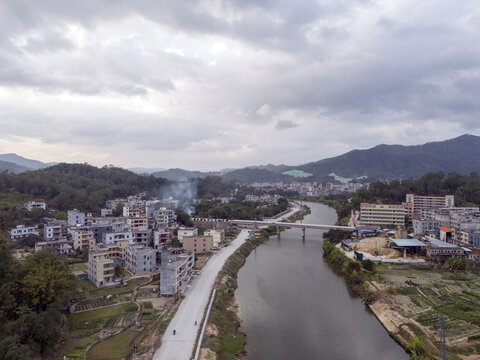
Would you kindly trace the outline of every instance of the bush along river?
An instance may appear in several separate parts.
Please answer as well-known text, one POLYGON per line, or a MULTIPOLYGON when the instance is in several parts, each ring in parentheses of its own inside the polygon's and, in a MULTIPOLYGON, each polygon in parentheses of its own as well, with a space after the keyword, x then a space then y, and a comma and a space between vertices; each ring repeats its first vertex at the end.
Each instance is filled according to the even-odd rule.
MULTIPOLYGON (((327 359, 331 360, 350 359, 368 360, 375 359, 389 360, 408 359, 407 353, 389 336, 387 332, 362 302, 360 298, 349 292, 343 278, 339 275, 323 260, 323 231, 306 229, 306 238, 302 240, 302 229, 290 229, 281 233, 280 240, 275 236, 253 249, 246 259, 237 276, 235 296, 238 306, 238 315, 241 320, 240 332, 246 334, 247 359, 258 360, 327 359)), ((320 224, 335 224, 337 217, 334 209, 320 203, 307 203, 311 210, 311 214, 307 215, 302 222, 320 224)))

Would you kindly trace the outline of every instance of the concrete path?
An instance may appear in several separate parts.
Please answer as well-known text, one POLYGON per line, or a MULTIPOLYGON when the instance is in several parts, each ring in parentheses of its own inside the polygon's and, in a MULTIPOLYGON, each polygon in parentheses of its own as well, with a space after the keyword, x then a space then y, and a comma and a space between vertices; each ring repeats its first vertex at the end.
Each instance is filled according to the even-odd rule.
POLYGON ((211 289, 218 274, 227 259, 244 243, 248 233, 246 230, 242 230, 240 234, 226 247, 212 256, 202 270, 202 274, 196 277, 191 283, 186 295, 162 338, 162 344, 160 348, 154 355, 153 359, 158 360, 189 360, 193 353, 195 342, 206 307, 208 302, 211 289), (177 335, 172 335, 175 328, 177 335), (197 325, 195 327, 195 321, 197 321, 197 325))

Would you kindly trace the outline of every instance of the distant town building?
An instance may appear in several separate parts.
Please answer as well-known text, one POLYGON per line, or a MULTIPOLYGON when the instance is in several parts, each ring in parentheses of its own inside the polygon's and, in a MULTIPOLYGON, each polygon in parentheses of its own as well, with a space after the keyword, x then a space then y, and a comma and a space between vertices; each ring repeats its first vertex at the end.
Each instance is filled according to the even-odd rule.
POLYGON ((92 251, 95 249, 96 241, 93 232, 84 228, 79 228, 75 229, 72 233, 73 247, 74 250, 80 249, 78 250, 85 250, 92 251))
POLYGON ((39 236, 39 231, 37 225, 33 226, 17 225, 16 227, 7 231, 7 233, 10 239, 13 240, 21 239, 26 237, 29 235, 35 235, 39 236))
POLYGON ((402 205, 382 204, 376 204, 362 203, 360 207, 360 220, 362 225, 389 226, 389 225, 398 226, 405 226, 405 222, 406 210, 402 205))
POLYGON ((153 247, 157 249, 161 249, 161 247, 170 242, 170 230, 167 228, 159 228, 153 232, 153 247))
POLYGON ((112 244, 106 245, 102 243, 96 245, 96 251, 106 251, 108 258, 114 260, 115 264, 119 264, 120 265, 125 266, 125 249, 129 244, 128 240, 119 240, 112 244))
POLYGON ((454 195, 438 196, 424 196, 412 194, 406 194, 406 200, 407 216, 412 220, 414 216, 419 216, 422 210, 431 208, 435 208, 454 207, 454 195))
POLYGON ((133 232, 129 230, 125 230, 125 231, 114 232, 110 233, 104 233, 102 236, 102 243, 106 244, 107 245, 113 244, 120 240, 126 240, 130 243, 128 244, 132 244, 134 243, 134 239, 133 232))
POLYGON ((137 230, 144 230, 148 229, 148 219, 145 217, 139 218, 141 217, 137 217, 135 218, 129 218, 126 220, 127 226, 129 226, 132 231, 137 230))

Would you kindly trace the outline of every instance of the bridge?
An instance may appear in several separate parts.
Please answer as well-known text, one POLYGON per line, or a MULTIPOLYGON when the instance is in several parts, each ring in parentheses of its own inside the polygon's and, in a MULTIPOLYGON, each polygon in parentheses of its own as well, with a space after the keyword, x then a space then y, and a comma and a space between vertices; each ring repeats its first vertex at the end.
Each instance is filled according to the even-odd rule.
POLYGON ((305 229, 330 230, 330 229, 348 231, 354 232, 356 228, 348 226, 328 225, 317 224, 299 223, 294 223, 284 222, 272 220, 264 220, 260 221, 252 220, 229 220, 229 223, 234 224, 238 226, 254 226, 256 229, 260 226, 275 226, 277 229, 277 235, 280 235, 280 227, 301 228, 303 231, 303 236, 305 236, 305 229))

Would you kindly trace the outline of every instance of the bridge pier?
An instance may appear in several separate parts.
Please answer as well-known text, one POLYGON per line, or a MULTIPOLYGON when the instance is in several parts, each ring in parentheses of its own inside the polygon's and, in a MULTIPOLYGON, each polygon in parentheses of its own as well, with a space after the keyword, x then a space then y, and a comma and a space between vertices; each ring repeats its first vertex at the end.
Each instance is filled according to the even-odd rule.
POLYGON ((280 237, 280 227, 278 226, 276 227, 277 231, 277 237, 280 237))
POLYGON ((304 242, 305 238, 306 228, 302 228, 302 239, 304 242))

